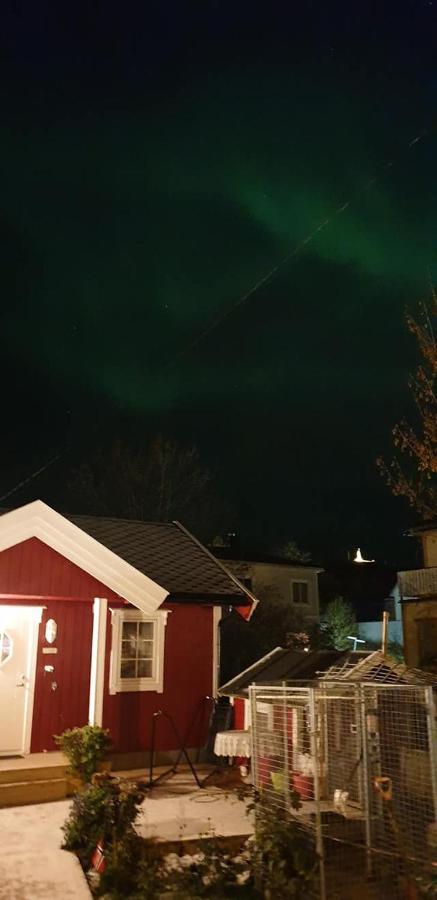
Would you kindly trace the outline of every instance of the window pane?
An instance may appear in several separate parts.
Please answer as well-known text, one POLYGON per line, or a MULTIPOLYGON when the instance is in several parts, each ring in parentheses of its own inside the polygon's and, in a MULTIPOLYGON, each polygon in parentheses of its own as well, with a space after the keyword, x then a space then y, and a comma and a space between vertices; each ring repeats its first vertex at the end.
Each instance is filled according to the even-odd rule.
POLYGON ((138 660, 138 677, 152 677, 153 671, 153 664, 151 659, 149 660, 138 660))
POLYGON ((0 633, 0 665, 1 665, 12 658, 12 641, 10 637, 6 631, 0 633))
POLYGON ((120 674, 121 678, 132 678, 136 677, 136 666, 135 661, 126 660, 122 660, 121 665, 120 674))
POLYGON ((122 621, 120 649, 120 679, 153 678, 154 671, 154 643, 155 631, 154 622, 135 621, 122 621))
POLYGON ((292 586, 293 594, 293 603, 308 603, 308 584, 305 582, 293 582, 292 586))
POLYGON ((138 622, 123 622, 122 633, 122 639, 125 640, 130 639, 134 640, 137 636, 137 628, 138 622))
POLYGON ((150 640, 144 641, 140 640, 138 644, 138 658, 153 658, 153 641, 148 641, 150 640))
POLYGON ((137 645, 135 639, 130 641, 122 641, 122 658, 136 658, 137 645))
POLYGON ((139 634, 140 638, 149 640, 153 640, 153 634, 154 626, 152 622, 140 622, 139 625, 139 634))

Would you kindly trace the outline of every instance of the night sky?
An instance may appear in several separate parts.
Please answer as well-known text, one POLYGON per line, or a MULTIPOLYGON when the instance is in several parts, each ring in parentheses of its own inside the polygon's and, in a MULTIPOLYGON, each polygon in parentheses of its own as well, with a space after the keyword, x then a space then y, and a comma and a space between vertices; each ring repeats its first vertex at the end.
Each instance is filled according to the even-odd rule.
POLYGON ((360 544, 366 555, 402 565, 411 559, 412 545, 401 535, 413 518, 403 502, 391 497, 376 468, 375 457, 390 452, 390 428, 410 407, 407 378, 415 363, 415 347, 404 326, 404 309, 425 297, 437 273, 437 67, 437 2, 386 2, 173 2, 48 4, 7 2, 1 27, 1 130, 2 186, 0 201, 3 368, 3 429, 0 487, 3 494, 59 451, 58 463, 7 501, 16 505, 38 497, 59 505, 71 465, 115 434, 147 440, 159 431, 182 443, 194 443, 235 507, 229 528, 266 549, 293 537, 322 561, 360 544), (238 299, 327 219, 331 221, 243 304, 238 299))

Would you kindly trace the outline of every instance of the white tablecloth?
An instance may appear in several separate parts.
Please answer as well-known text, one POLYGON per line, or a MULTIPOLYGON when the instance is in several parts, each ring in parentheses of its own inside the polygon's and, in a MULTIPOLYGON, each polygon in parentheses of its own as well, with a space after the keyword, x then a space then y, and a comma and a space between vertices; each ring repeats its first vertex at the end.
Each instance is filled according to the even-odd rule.
POLYGON ((222 732, 218 732, 215 739, 214 752, 217 756, 224 756, 232 758, 237 757, 251 758, 251 748, 250 731, 240 730, 229 730, 222 732))

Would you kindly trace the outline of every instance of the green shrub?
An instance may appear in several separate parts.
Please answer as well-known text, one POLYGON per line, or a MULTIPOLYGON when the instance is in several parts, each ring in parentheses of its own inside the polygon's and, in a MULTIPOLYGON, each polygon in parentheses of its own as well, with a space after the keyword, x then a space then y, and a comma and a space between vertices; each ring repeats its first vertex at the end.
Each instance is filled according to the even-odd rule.
POLYGON ((92 726, 88 725, 67 730, 61 735, 54 738, 57 745, 69 760, 69 773, 81 780, 83 784, 89 783, 93 774, 98 770, 98 766, 103 762, 111 746, 111 742, 108 731, 98 726, 92 726))
MULTIPOLYGON (((115 843, 105 845, 105 866, 98 883, 97 895, 114 900, 122 900, 138 896, 139 879, 144 866, 143 856, 145 842, 132 829, 128 829, 123 839, 115 843)), ((152 900, 156 897, 159 886, 159 869, 156 865, 153 871, 153 878, 149 878, 149 891, 140 896, 152 900)))
POLYGON ((89 869, 92 855, 98 841, 108 830, 111 817, 109 808, 110 802, 107 789, 99 785, 90 785, 85 791, 74 796, 72 807, 68 818, 63 826, 64 841, 63 848, 67 850, 75 851, 79 857, 84 869, 89 869))
POLYGON ((313 835, 296 820, 289 816, 286 811, 257 799, 255 806, 255 849, 253 861, 256 885, 261 891, 266 900, 276 900, 308 896, 318 868, 318 859, 314 843, 313 835))
POLYGON ((137 785, 128 781, 112 777, 108 774, 94 776, 93 783, 86 788, 84 792, 75 795, 69 817, 63 827, 65 849, 76 851, 84 868, 88 869, 91 863, 91 858, 98 841, 102 839, 108 866, 117 861, 117 854, 122 852, 121 848, 125 843, 128 850, 133 851, 133 845, 137 838, 133 825, 138 813, 138 808, 144 797, 137 785))

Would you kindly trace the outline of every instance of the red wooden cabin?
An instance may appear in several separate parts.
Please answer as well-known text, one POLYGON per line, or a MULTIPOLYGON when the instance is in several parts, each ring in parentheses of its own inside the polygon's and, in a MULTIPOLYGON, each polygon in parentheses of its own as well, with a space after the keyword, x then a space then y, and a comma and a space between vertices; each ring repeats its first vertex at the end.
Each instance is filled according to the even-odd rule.
MULTIPOLYGON (((149 523, 90 517, 64 517, 39 500, 0 516, 0 756, 10 756, 55 749, 53 736, 70 727, 93 723, 110 729, 115 751, 133 756, 149 749, 153 713, 161 710, 173 717, 178 732, 192 748, 203 745, 209 709, 207 698, 216 695, 219 658, 219 623, 222 607, 236 606, 244 617, 249 616, 254 600, 250 592, 179 523, 149 523)), ((156 748, 160 752, 179 749, 168 719, 162 716, 158 721, 156 748)))

